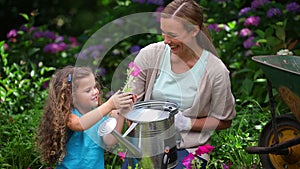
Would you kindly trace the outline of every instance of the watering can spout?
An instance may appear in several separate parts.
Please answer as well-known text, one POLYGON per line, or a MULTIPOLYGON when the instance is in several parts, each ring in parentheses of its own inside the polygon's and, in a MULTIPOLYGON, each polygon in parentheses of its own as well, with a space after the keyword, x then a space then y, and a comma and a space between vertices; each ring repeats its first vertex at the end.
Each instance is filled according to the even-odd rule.
POLYGON ((115 126, 116 126, 117 122, 115 118, 109 118, 106 120, 99 126, 98 133, 101 136, 108 134, 112 134, 115 138, 125 146, 126 146, 129 151, 137 158, 141 158, 142 157, 142 153, 141 150, 124 138, 124 137, 114 130, 115 126))
POLYGON ((137 158, 141 158, 142 157, 142 153, 140 149, 139 149, 123 137, 117 132, 114 129, 111 133, 114 137, 124 145, 127 147, 127 148, 133 155, 134 156, 137 158))

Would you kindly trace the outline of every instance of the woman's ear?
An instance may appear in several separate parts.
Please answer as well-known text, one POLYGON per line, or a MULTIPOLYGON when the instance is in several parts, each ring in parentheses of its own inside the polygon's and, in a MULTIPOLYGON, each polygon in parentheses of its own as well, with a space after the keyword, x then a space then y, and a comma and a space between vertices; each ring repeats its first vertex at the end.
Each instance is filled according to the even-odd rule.
POLYGON ((200 30, 199 26, 195 26, 193 30, 193 36, 197 36, 197 34, 198 34, 200 30))

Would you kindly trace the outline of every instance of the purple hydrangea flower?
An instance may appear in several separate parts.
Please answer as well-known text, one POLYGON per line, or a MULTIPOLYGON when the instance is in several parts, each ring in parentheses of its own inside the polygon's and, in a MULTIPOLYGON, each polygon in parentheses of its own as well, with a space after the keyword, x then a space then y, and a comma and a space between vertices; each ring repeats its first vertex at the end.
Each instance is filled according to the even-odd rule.
POLYGON ((267 0, 254 0, 253 2, 252 0, 251 7, 251 8, 255 9, 259 7, 259 6, 263 6, 263 5, 268 3, 271 1, 267 0))
POLYGON ((135 45, 130 48, 130 52, 133 53, 137 52, 142 48, 140 46, 136 45, 135 45))
POLYGON ((19 29, 22 31, 26 32, 27 30, 28 32, 28 28, 24 25, 26 24, 22 24, 19 29))
POLYGON ((37 31, 33 34, 33 38, 40 38, 44 37, 54 40, 56 39, 56 35, 52 32, 50 31, 40 32, 42 31, 37 31))
POLYGON ((216 32, 220 32, 220 29, 219 24, 210 24, 207 26, 208 30, 214 30, 216 32))
POLYGON ((43 32, 39 31, 36 31, 35 33, 34 31, 33 38, 39 38, 43 37, 43 32))
POLYGON ((14 29, 13 29, 9 31, 7 35, 8 40, 10 38, 15 38, 17 35, 17 31, 14 29))
POLYGON ((252 35, 252 31, 251 30, 247 28, 244 28, 240 30, 240 36, 243 37, 251 36, 252 35))
POLYGON ((254 39, 254 37, 252 36, 250 37, 246 40, 243 42, 243 44, 244 48, 248 49, 252 47, 253 46, 257 46, 257 43, 253 41, 254 39))
POLYGON ((122 19, 117 19, 113 21, 113 23, 119 26, 123 26, 124 24, 124 20, 122 19))
POLYGON ((95 59, 100 58, 102 52, 99 50, 94 50, 90 52, 88 56, 90 58, 91 58, 95 59))
POLYGON ((95 70, 97 71, 95 72, 96 76, 102 76, 106 74, 107 72, 105 68, 101 67, 95 70))
POLYGON ((159 22, 160 22, 160 13, 163 11, 164 7, 165 6, 158 6, 156 9, 155 13, 152 15, 156 17, 156 21, 159 22))
POLYGON ((279 8, 270 8, 267 12, 267 17, 272 18, 270 17, 276 16, 280 16, 281 14, 281 12, 279 8))
POLYGON ((64 37, 62 36, 57 36, 55 40, 55 42, 63 42, 64 41, 64 37))
POLYGON ((76 37, 71 36, 69 37, 68 38, 69 42, 71 43, 71 47, 79 46, 80 45, 79 42, 78 42, 76 37))
POLYGON ((53 32, 49 31, 45 31, 43 34, 43 36, 53 40, 57 39, 56 38, 56 36, 53 32))
POLYGON ((148 0, 147 3, 149 4, 153 4, 161 6, 164 5, 164 1, 162 0, 148 0))
POLYGON ((250 11, 251 11, 251 8, 249 7, 244 7, 246 8, 242 8, 239 13, 238 15, 240 16, 246 14, 250 11))
POLYGON ((292 12, 292 13, 296 13, 300 12, 300 5, 295 2, 291 2, 286 5, 286 10, 292 12))
POLYGON ((48 44, 44 47, 43 51, 46 53, 54 54, 61 51, 66 50, 66 44, 63 42, 59 43, 52 43, 48 44))
POLYGON ((246 19, 244 23, 245 26, 252 26, 250 25, 254 26, 258 26, 260 22, 260 17, 258 16, 251 16, 247 18, 246 19))

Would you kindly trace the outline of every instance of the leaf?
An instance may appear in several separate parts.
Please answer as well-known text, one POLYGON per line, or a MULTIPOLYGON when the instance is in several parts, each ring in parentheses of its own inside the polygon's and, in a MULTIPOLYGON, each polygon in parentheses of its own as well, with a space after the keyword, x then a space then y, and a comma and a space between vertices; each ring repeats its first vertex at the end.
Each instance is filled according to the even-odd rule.
POLYGON ((29 16, 28 15, 24 13, 20 13, 20 15, 28 21, 29 21, 29 16))
POLYGON ((280 40, 285 41, 285 32, 283 27, 277 27, 276 30, 276 35, 280 40))
POLYGON ((281 42, 278 38, 274 37, 268 37, 267 40, 267 44, 272 47, 277 46, 275 45, 281 44, 281 42))
POLYGON ((257 33, 259 37, 264 38, 265 36, 265 35, 264 31, 260 30, 256 30, 255 32, 257 33))

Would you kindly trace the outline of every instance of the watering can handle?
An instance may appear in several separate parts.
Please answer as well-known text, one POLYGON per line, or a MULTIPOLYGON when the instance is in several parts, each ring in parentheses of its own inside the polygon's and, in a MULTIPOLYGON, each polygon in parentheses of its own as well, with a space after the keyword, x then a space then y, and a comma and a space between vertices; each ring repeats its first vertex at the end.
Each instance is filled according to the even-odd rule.
POLYGON ((161 169, 167 169, 169 161, 169 156, 170 148, 167 146, 165 149, 162 159, 161 169))
POLYGON ((136 126, 138 123, 134 122, 133 122, 130 126, 122 136, 122 137, 126 137, 136 126))

